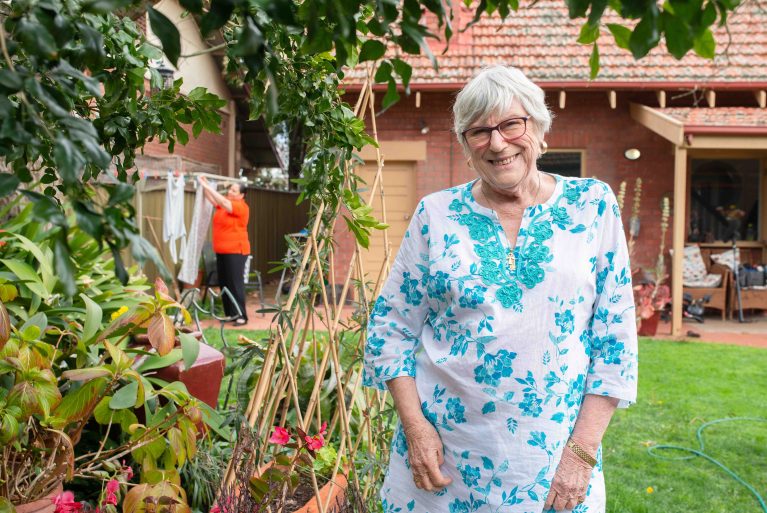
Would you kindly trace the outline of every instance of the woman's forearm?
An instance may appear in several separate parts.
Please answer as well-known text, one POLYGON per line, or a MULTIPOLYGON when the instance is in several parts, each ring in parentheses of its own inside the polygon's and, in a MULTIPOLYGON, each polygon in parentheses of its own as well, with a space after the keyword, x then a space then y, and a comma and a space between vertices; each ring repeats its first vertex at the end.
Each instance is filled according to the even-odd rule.
POLYGON ((404 429, 407 430, 409 426, 416 424, 425 420, 421 407, 421 403, 414 378, 407 376, 402 376, 385 382, 391 394, 401 422, 404 429))
POLYGON ((587 394, 584 399, 577 419, 571 437, 574 441, 592 454, 596 453, 613 414, 618 404, 618 399, 610 397, 587 394))
POLYGON ((230 213, 232 212, 232 205, 230 200, 223 195, 219 193, 208 183, 201 183, 204 189, 204 193, 206 197, 212 204, 220 206, 230 213))

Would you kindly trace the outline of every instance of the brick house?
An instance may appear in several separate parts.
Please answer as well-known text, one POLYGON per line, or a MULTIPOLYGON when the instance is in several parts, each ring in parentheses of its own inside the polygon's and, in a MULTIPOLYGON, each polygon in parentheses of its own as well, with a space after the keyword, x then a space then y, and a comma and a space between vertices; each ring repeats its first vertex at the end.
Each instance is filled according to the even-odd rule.
MULTIPOLYGON (((767 70, 767 12, 751 1, 744 4, 729 19, 731 42, 724 30, 716 30, 717 56, 712 62, 691 53, 679 62, 659 47, 637 62, 627 51, 617 48, 606 29, 600 38, 601 70, 597 80, 588 80, 590 47, 576 44, 581 22, 570 21, 561 1, 541 0, 502 21, 496 16, 486 18, 462 33, 457 32, 444 56, 441 44, 431 46, 440 66, 436 72, 425 57, 404 57, 414 66, 410 95, 377 117, 377 130, 386 164, 383 171, 390 242, 394 256, 418 200, 425 195, 475 178, 452 131, 451 106, 456 93, 483 65, 504 64, 519 67, 546 92, 547 102, 555 115, 551 132, 546 137, 549 148, 538 167, 560 174, 601 178, 616 190, 626 180, 630 192, 637 176, 643 179, 642 205, 634 266, 651 267, 656 261, 660 240, 659 219, 663 197, 671 199, 672 221, 665 247, 677 249, 671 262, 675 334, 681 333, 681 281, 682 249, 687 241, 714 250, 727 247, 728 226, 720 208, 734 205, 745 212, 739 243, 743 256, 753 261, 767 261, 767 70)), ((383 258, 383 236, 376 235, 364 260, 369 281, 375 280, 383 258)), ((353 102, 360 89, 365 70, 351 71, 347 84, 348 101, 353 102)), ((353 246, 348 234, 338 234, 337 262, 348 262, 353 246)), ((375 169, 375 154, 368 148, 361 155, 368 163, 359 171, 371 178, 375 169)), ((456 5, 459 27, 465 26, 473 12, 456 5)), ((628 219, 631 205, 629 195, 623 218, 628 219)), ((382 86, 376 96, 377 107, 383 94, 382 86)))

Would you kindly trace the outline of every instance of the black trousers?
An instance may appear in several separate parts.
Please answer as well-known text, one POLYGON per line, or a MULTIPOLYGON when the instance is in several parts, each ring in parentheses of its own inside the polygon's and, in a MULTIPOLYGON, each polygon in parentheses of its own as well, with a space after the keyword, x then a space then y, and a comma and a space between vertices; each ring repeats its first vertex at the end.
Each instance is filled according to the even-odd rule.
MULTIPOLYGON (((221 287, 226 287, 231 293, 240 309, 241 318, 248 320, 245 299, 244 272, 247 255, 237 254, 224 254, 216 253, 217 263, 218 282, 221 287)), ((225 314, 230 317, 237 317, 238 313, 237 309, 226 293, 223 297, 223 302, 225 314)))

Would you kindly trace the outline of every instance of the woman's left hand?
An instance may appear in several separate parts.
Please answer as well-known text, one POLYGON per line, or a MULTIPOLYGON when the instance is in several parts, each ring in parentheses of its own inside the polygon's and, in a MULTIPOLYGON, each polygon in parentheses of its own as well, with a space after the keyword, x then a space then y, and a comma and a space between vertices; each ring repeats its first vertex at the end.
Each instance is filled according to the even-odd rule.
POLYGON ((552 508, 557 511, 573 509, 579 504, 585 501, 587 489, 591 478, 592 468, 566 446, 552 481, 551 487, 544 506, 544 511, 552 508))

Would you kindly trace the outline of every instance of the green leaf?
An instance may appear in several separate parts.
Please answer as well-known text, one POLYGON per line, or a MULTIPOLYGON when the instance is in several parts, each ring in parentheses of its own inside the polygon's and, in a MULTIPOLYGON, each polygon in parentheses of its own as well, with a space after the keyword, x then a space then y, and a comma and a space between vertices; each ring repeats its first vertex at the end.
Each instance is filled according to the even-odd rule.
POLYGON ((86 316, 82 336, 82 340, 87 343, 89 341, 97 334, 102 323, 103 317, 103 313, 101 307, 89 297, 81 292, 80 296, 86 305, 86 316))
POLYGON ((624 49, 629 49, 629 41, 631 34, 631 30, 627 27, 618 24, 614 24, 610 23, 607 26, 613 36, 618 47, 624 49))
POLYGON ((367 40, 362 45, 359 56, 359 62, 362 62, 372 60, 376 60, 380 58, 385 54, 386 48, 384 44, 377 40, 367 40))
POLYGON ((0 198, 7 196, 11 194, 16 191, 20 183, 19 177, 9 173, 0 173, 0 198))
POLYGON ((691 33, 687 24, 680 18, 669 13, 664 12, 662 15, 667 49, 676 59, 681 59, 693 46, 693 41, 691 33))
POLYGON ((191 369, 198 357, 200 349, 200 344, 198 338, 186 333, 182 333, 179 335, 185 370, 191 369))
POLYGON ((629 40, 629 48, 635 59, 639 59, 644 56, 653 48, 657 45, 660 39, 660 33, 658 29, 658 10, 656 5, 652 4, 648 9, 641 21, 637 24, 632 33, 629 40))
POLYGON ((6 93, 9 94, 14 93, 20 90, 23 85, 23 81, 16 71, 8 69, 0 69, 0 86, 6 87, 6 93))
POLYGON ((399 101, 400 96, 397 90, 396 83, 394 79, 390 78, 387 89, 387 91, 382 100, 382 109, 385 110, 399 101))
POLYGON ((2 259, 1 262, 17 276, 19 280, 25 284, 32 292, 42 297, 42 299, 47 300, 50 294, 45 288, 36 271, 27 263, 16 260, 6 259, 2 259))
POLYGON ((165 54, 173 65, 176 66, 181 52, 180 34, 177 28, 166 16, 155 9, 150 5, 147 9, 151 28, 154 33, 160 40, 165 54))
POLYGON ((390 81, 392 70, 392 65, 388 61, 384 61, 380 63, 380 64, 374 76, 375 83, 381 83, 390 81))
POLYGON ((400 59, 394 57, 391 62, 396 73, 401 77, 402 83, 406 90, 410 89, 409 88, 409 84, 412 74, 412 66, 400 59))
POLYGON ((74 381, 81 381, 85 382, 112 375, 112 373, 108 368, 101 366, 88 368, 67 370, 62 373, 62 378, 74 381))
POLYGON ((716 43, 712 31, 707 28, 701 35, 695 38, 693 48, 696 54, 704 58, 713 59, 715 55, 716 43))
POLYGON ((82 3, 82 8, 84 12, 96 14, 107 14, 123 8, 132 3, 132 0, 88 0, 82 3))
POLYGON ((106 425, 111 422, 120 425, 123 431, 127 432, 130 426, 139 422, 131 409, 114 410, 109 407, 109 403, 112 397, 103 397, 94 410, 93 417, 96 422, 102 425, 106 425))
POLYGON ((98 378, 87 382, 75 390, 69 390, 53 413, 69 422, 74 422, 80 420, 90 412, 96 402, 100 400, 101 395, 106 387, 107 381, 105 378, 98 378))
POLYGON ((70 139, 60 135, 56 140, 54 153, 55 159, 59 169, 59 173, 65 185, 71 185, 77 183, 79 180, 78 172, 82 166, 83 162, 82 156, 70 139))
POLYGON ((597 43, 595 41, 591 55, 589 59, 590 73, 590 78, 591 80, 595 79, 599 72, 600 66, 600 61, 598 47, 597 43))
POLYGON ((201 17, 200 24, 200 30, 203 36, 204 37, 214 30, 221 28, 229 20, 234 8, 234 0, 212 0, 210 4, 210 8, 208 12, 201 17))
POLYGON ((592 25, 589 23, 585 23, 581 28, 579 38, 578 36, 577 42, 583 44, 591 44, 595 42, 598 38, 600 34, 599 25, 592 25))
POLYGON ((113 395, 109 402, 110 409, 117 410, 132 408, 138 404, 138 395, 139 383, 136 381, 132 381, 120 389, 113 395))
POLYGON ((162 356, 155 354, 147 358, 144 362, 139 365, 136 370, 141 373, 145 373, 149 371, 167 367, 181 360, 183 357, 182 349, 178 348, 175 348, 166 355, 162 356))
POLYGON ((62 229, 57 235, 54 240, 54 266, 57 274, 62 285, 64 294, 68 297, 72 296, 76 293, 75 274, 75 270, 71 258, 71 253, 67 241, 66 232, 62 229))

